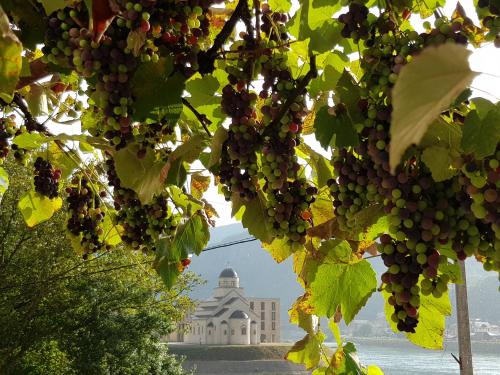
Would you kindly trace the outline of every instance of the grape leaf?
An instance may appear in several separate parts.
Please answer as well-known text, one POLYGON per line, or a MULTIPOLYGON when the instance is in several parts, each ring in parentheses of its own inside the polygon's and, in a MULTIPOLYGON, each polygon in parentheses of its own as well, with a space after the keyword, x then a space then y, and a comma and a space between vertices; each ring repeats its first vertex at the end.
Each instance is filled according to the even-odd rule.
POLYGON ((195 173, 191 175, 191 193, 195 198, 200 199, 202 198, 203 194, 209 187, 211 178, 209 177, 211 176, 205 176, 199 173, 195 173))
POLYGON ((359 143, 358 135, 354 129, 352 123, 347 114, 340 114, 336 116, 333 116, 328 113, 328 107, 324 106, 317 111, 314 125, 316 138, 324 149, 328 149, 329 146, 335 147, 343 147, 354 146, 359 143))
POLYGON ((331 198, 327 192, 323 192, 317 196, 314 202, 310 205, 310 209, 314 226, 320 225, 334 218, 334 211, 331 198))
POLYGON ((9 178, 8 174, 5 170, 4 168, 0 167, 0 202, 1 202, 3 195, 6 191, 8 189, 9 183, 9 178))
POLYGON ((162 279, 164 284, 167 288, 171 288, 174 284, 181 272, 179 265, 179 262, 183 259, 187 258, 187 254, 180 254, 172 245, 171 240, 167 238, 163 238, 158 241, 156 245, 156 257, 153 266, 162 279))
POLYGON ((266 201, 265 197, 261 191, 259 191, 256 198, 248 202, 240 199, 239 196, 234 194, 231 201, 233 205, 232 215, 240 219, 243 225, 248 231, 252 235, 263 242, 269 243, 273 240, 268 228, 268 219, 265 200, 266 201))
POLYGON ((309 92, 312 96, 316 96, 322 92, 334 90, 349 60, 344 54, 338 51, 331 52, 328 52, 322 55, 326 55, 324 60, 321 64, 320 59, 318 59, 318 65, 320 65, 323 71, 318 77, 313 79, 309 85, 309 92))
MULTIPOLYGON (((419 322, 414 333, 405 333, 408 339, 414 344, 427 349, 434 349, 439 350, 443 349, 443 337, 445 329, 445 316, 451 315, 451 305, 448 293, 447 291, 440 298, 436 298, 431 295, 427 296, 421 295, 421 304, 419 310, 419 322)), ((385 301, 385 310, 386 318, 394 332, 398 332, 396 323, 392 322, 391 315, 393 314, 394 308, 387 301, 390 294, 384 291, 383 293, 385 301)))
POLYGON ((439 7, 443 7, 445 5, 446 1, 447 0, 427 0, 423 1, 417 1, 416 4, 417 9, 422 19, 428 18, 428 17, 432 16, 434 11, 439 7))
POLYGON ((450 151, 446 148, 439 146, 432 146, 425 149, 422 154, 422 160, 427 166, 430 170, 432 174, 434 181, 439 182, 447 180, 451 178, 456 174, 457 170, 451 167, 452 159, 450 155, 450 151))
POLYGON ((220 126, 215 133, 212 140, 210 157, 208 165, 208 168, 211 168, 215 165, 219 163, 222 151, 222 147, 224 143, 228 137, 228 133, 226 129, 220 126))
POLYGON ((117 151, 114 157, 116 171, 123 187, 134 190, 137 194, 142 204, 148 204, 152 199, 154 194, 161 192, 164 186, 164 183, 168 170, 166 163, 156 159, 156 155, 152 149, 146 147, 146 153, 142 159, 137 156, 140 149, 139 145, 135 144, 130 145, 117 151))
POLYGON ((44 8, 46 14, 49 15, 54 12, 61 9, 65 8, 68 5, 69 1, 65 0, 38 0, 39 4, 40 2, 44 8))
POLYGON ((488 112, 483 119, 480 118, 477 111, 471 111, 467 116, 464 125, 463 130, 462 147, 466 153, 473 153, 476 158, 482 159, 495 153, 498 142, 500 138, 500 107, 498 106, 488 112))
POLYGON ((133 87, 132 91, 135 98, 134 107, 135 109, 134 118, 139 121, 149 118, 156 119, 167 118, 172 124, 176 123, 183 109, 181 97, 185 86, 185 77, 178 72, 174 73, 173 59, 162 58, 156 63, 151 62, 140 65, 132 80, 133 87))
POLYGON ((10 27, 8 18, 0 5, 0 99, 4 100, 5 102, 10 103, 20 75, 22 67, 22 52, 23 48, 21 43, 10 27))
POLYGON ((28 227, 32 227, 51 218, 55 212, 62 207, 62 200, 60 197, 52 199, 41 195, 33 190, 30 190, 21 197, 18 203, 18 207, 28 227))
POLYGON ((286 13, 290 11, 292 5, 291 0, 269 0, 268 3, 271 9, 275 12, 277 12, 286 13))
POLYGON ((100 236, 100 240, 111 246, 116 246, 122 242, 121 234, 123 231, 123 227, 119 225, 115 225, 111 217, 109 212, 108 214, 104 216, 101 226, 103 230, 103 234, 100 236))
POLYGON ((50 140, 47 137, 39 133, 29 133, 25 132, 27 133, 22 133, 14 138, 13 143, 23 149, 32 150, 40 148, 42 144, 46 143, 50 140))
POLYGON ((332 20, 332 15, 342 7, 339 1, 317 0, 304 0, 290 22, 289 27, 289 32, 299 40, 305 40, 310 38, 310 42, 309 46, 311 51, 319 51, 323 52, 335 44, 335 41, 332 37, 332 23, 337 21, 332 20), (333 40, 324 39, 326 36, 333 40))
POLYGON ((320 358, 321 346, 326 337, 322 332, 316 334, 312 333, 308 333, 305 337, 294 344, 294 345, 287 354, 285 358, 286 359, 294 363, 300 364, 304 364, 305 368, 309 370, 318 365, 320 358))
POLYGON ((347 264, 332 264, 324 263, 319 266, 314 280, 311 284, 311 297, 310 302, 313 306, 317 315, 330 317, 333 316, 339 307, 346 323, 349 324, 362 307, 365 305, 368 299, 376 289, 377 285, 376 275, 368 261, 362 260, 355 263, 347 264))
POLYGON ((208 226, 208 224, 204 218, 198 213, 196 213, 177 228, 174 239, 172 241, 172 246, 175 250, 173 251, 182 254, 183 259, 184 258, 193 253, 199 255, 206 245, 210 237, 208 226))
POLYGON ((213 74, 209 74, 202 76, 198 73, 195 73, 186 83, 186 90, 190 93, 192 97, 198 96, 205 97, 213 97, 214 93, 219 89, 220 85, 219 81, 213 74))
POLYGON ((262 244, 263 248, 267 250, 271 255, 276 262, 280 263, 287 259, 290 255, 294 253, 290 243, 287 238, 274 238, 271 243, 267 243, 263 242, 262 244))
POLYGON ((470 83, 477 74, 469 68, 468 58, 471 53, 466 47, 456 44, 447 43, 436 47, 432 46, 426 48, 408 64, 404 66, 392 91, 393 107, 391 126, 390 161, 391 169, 393 173, 407 148, 412 144, 418 144, 430 125, 453 101, 470 83))

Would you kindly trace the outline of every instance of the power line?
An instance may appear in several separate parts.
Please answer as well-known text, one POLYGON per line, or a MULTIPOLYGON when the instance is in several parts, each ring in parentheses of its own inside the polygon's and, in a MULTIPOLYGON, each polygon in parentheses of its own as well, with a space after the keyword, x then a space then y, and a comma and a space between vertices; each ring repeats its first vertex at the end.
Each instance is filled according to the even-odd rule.
POLYGON ((239 244, 255 241, 257 241, 257 239, 253 237, 248 237, 250 238, 246 238, 239 240, 237 240, 207 247, 201 251, 204 251, 202 252, 214 250, 215 249, 227 247, 232 246, 239 244))

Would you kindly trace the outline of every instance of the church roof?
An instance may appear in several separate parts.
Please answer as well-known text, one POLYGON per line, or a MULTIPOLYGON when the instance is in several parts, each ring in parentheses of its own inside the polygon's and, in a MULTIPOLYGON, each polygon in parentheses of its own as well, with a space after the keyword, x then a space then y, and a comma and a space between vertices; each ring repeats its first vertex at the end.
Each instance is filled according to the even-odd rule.
POLYGON ((247 319, 249 318, 247 314, 244 312, 240 310, 235 310, 231 315, 229 318, 232 319, 247 319))
POLYGON ((220 273, 219 278, 237 278, 238 276, 236 272, 233 268, 227 267, 229 268, 226 268, 220 273))

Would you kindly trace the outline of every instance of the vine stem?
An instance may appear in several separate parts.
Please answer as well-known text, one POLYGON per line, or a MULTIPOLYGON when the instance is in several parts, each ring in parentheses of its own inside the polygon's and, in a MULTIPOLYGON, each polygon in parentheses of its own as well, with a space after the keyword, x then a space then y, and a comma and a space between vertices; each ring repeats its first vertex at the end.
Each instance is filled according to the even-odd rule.
POLYGON ((191 111, 199 121, 207 134, 209 137, 213 137, 207 126, 207 123, 209 126, 212 122, 206 117, 206 115, 199 113, 192 105, 189 101, 184 98, 181 98, 182 102, 185 106, 191 110, 191 111))
POLYGON ((199 67, 199 74, 207 74, 212 73, 215 69, 214 63, 217 57, 219 51, 230 36, 238 20, 242 19, 245 16, 249 15, 248 5, 247 0, 240 0, 230 17, 216 37, 212 46, 206 51, 201 51, 198 53, 199 67))

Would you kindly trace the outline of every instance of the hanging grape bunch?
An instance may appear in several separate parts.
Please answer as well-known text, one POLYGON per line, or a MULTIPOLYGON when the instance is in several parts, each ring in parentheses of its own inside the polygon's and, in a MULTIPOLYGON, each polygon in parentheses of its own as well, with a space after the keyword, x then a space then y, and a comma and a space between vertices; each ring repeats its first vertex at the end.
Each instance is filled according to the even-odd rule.
POLYGON ((102 237, 104 235, 102 225, 103 220, 106 213, 101 202, 102 198, 106 195, 104 191, 98 194, 94 191, 94 187, 87 177, 75 176, 72 180, 70 185, 66 188, 69 216, 67 222, 67 228, 69 232, 79 240, 83 253, 85 259, 88 255, 99 251, 105 248, 105 244, 102 237))
POLYGON ((61 174, 61 170, 53 168, 51 163, 47 160, 40 157, 38 157, 34 163, 35 173, 34 181, 35 191, 51 199, 58 197, 59 181, 61 174))
POLYGON ((105 119, 95 128, 90 130, 95 136, 104 135, 115 148, 119 149, 136 139, 145 146, 153 147, 164 140, 164 135, 171 132, 172 125, 160 118, 161 130, 153 132, 149 129, 149 125, 138 123, 134 117, 133 77, 139 65, 146 62, 158 63, 161 55, 173 57, 176 65, 187 77, 191 75, 198 69, 197 54, 204 45, 208 34, 208 21, 206 14, 212 2, 179 3, 170 1, 139 1, 135 2, 119 1, 114 11, 116 15, 102 36, 85 28, 89 23, 89 15, 84 2, 77 2, 74 7, 68 7, 50 15, 44 50, 46 61, 74 69, 83 76, 97 78, 97 82, 88 86, 89 103, 97 118, 101 113, 105 119))
POLYGON ((10 150, 10 142, 9 142, 16 133, 17 129, 15 122, 15 116, 7 116, 0 119, 0 160, 6 158, 10 150))
POLYGON ((153 200, 150 204, 142 204, 134 191, 130 189, 123 188, 116 173, 113 160, 108 158, 105 163, 105 168, 107 172, 109 184, 114 190, 114 207, 117 212, 115 219, 115 223, 123 226, 122 240, 134 249, 149 249, 154 250, 156 241, 163 236, 168 236, 174 233, 179 221, 178 215, 174 215, 169 204, 169 195, 165 193, 155 196, 153 200))

